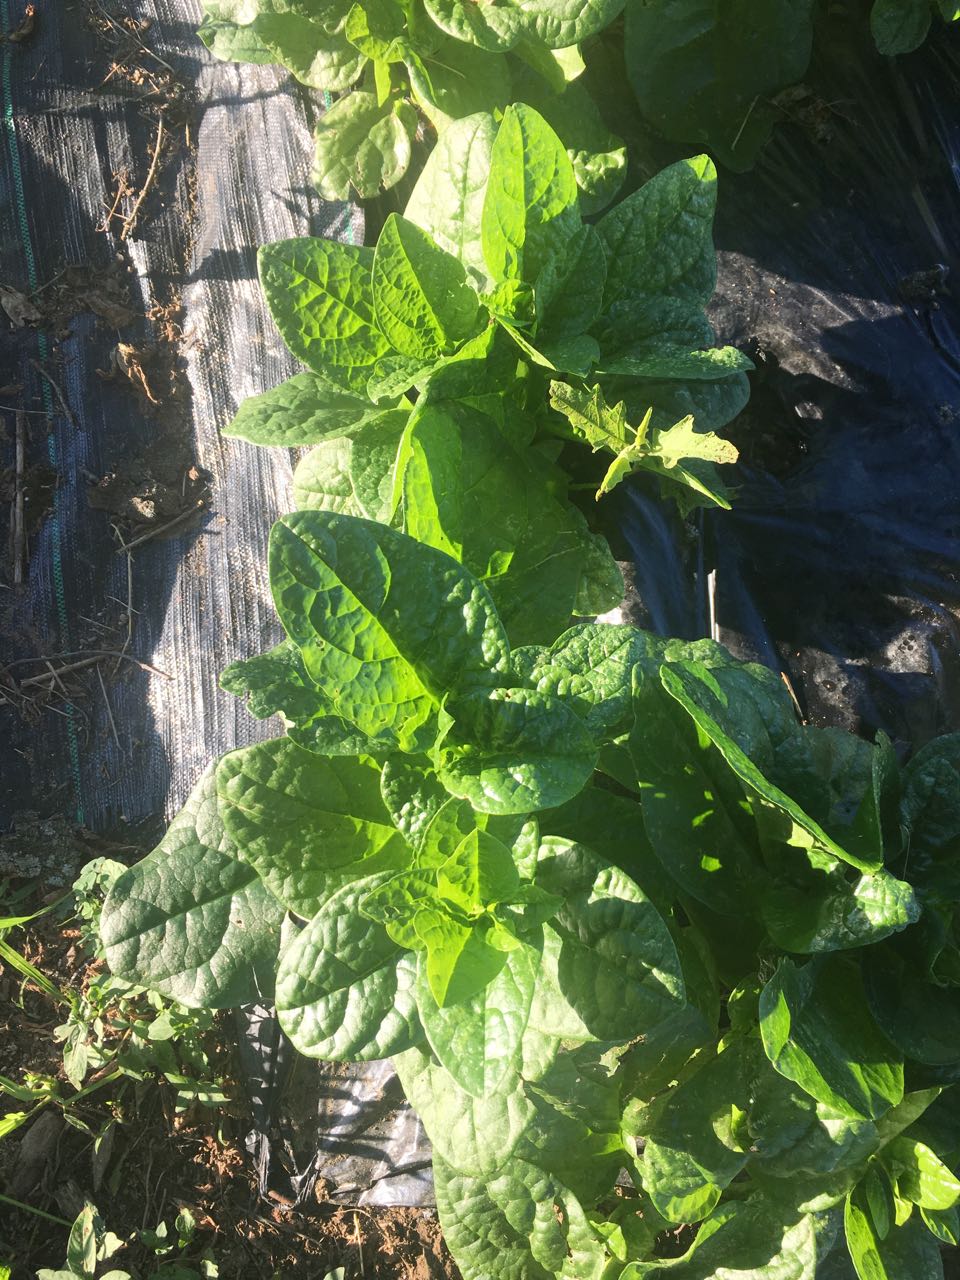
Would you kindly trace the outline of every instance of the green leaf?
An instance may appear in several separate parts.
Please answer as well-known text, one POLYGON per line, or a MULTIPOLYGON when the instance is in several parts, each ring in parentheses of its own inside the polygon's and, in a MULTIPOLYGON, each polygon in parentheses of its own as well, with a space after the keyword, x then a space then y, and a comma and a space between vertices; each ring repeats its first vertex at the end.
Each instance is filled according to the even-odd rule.
POLYGON ((292 352, 331 385, 358 398, 364 396, 371 370, 391 349, 375 324, 370 276, 373 260, 372 250, 321 239, 299 238, 261 247, 258 260, 261 284, 273 317, 283 339, 292 352))
POLYGON ((442 897, 472 918, 490 907, 502 903, 514 902, 520 886, 519 876, 510 849, 486 831, 474 830, 467 835, 438 870, 438 888, 442 897))
POLYGON ((581 336, 587 332, 599 316, 606 277, 606 267, 603 249, 599 236, 591 225, 580 227, 544 265, 535 282, 536 314, 539 336, 544 340, 581 336))
POLYGON ((727 347, 704 350, 688 350, 663 344, 656 344, 646 348, 636 348, 611 360, 603 360, 602 374, 654 379, 701 380, 711 381, 754 368, 753 363, 734 347, 727 347))
POLYGON ((468 998, 442 1004, 437 1001, 421 960, 418 988, 418 1007, 428 1042, 439 1060, 459 1086, 472 1096, 482 1098, 500 1090, 520 1065, 522 1039, 526 1032, 536 983, 540 952, 532 946, 523 944, 505 956, 495 977, 468 998))
POLYGON ((874 849, 865 856, 842 846, 834 839, 784 791, 769 781, 727 730, 726 726, 734 727, 738 710, 731 705, 729 696, 706 668, 699 664, 690 662, 665 665, 661 671, 661 679, 665 689, 686 710, 700 730, 714 743, 734 772, 763 798, 785 813, 805 831, 811 835, 817 846, 840 860, 867 872, 878 870, 883 862, 883 849, 874 849))
MULTIPOLYGON (((415 1048, 396 1057, 394 1064, 407 1098, 421 1119, 434 1150, 435 1169, 438 1158, 450 1163, 465 1174, 482 1178, 489 1176, 509 1160, 536 1114, 534 1103, 525 1094, 520 1075, 513 1075, 497 1090, 479 1097, 469 1094, 423 1049, 415 1048)), ((554 1050, 548 1054, 543 1069, 549 1066, 554 1050)), ((537 1044, 542 1054, 542 1037, 537 1036, 537 1044)))
POLYGON ((271 997, 283 910, 259 880, 254 868, 241 859, 225 828, 211 767, 202 777, 156 850, 116 879, 106 899, 100 922, 100 933, 108 965, 115 976, 146 987, 188 1006, 218 1008, 271 997))
POLYGON ((665 430, 651 429, 652 408, 647 411, 639 426, 633 427, 626 422, 626 407, 623 401, 611 407, 606 402, 600 386, 579 388, 554 380, 550 385, 550 405, 569 420, 573 436, 586 442, 594 452, 603 449, 616 455, 597 491, 597 498, 610 491, 636 469, 646 469, 663 478, 672 481, 720 506, 729 507, 720 485, 709 487, 695 471, 680 465, 683 459, 700 463, 731 463, 737 460, 738 452, 731 443, 712 434, 694 431, 691 417, 665 430))
POLYGON ((909 53, 918 48, 926 38, 930 27, 932 16, 929 0, 874 0, 870 15, 870 27, 878 50, 881 54, 892 56, 909 53))
POLYGON ((522 14, 513 3, 505 2, 477 5, 468 0, 425 0, 426 11, 439 28, 455 39, 491 51, 506 51, 516 43, 523 29, 522 14))
MULTIPOLYGON (((645 660, 659 660, 663 644, 637 628, 628 625, 582 624, 565 631, 548 650, 529 650, 532 661, 521 669, 525 683, 539 692, 563 697, 582 717, 596 740, 613 740, 629 730, 633 724, 632 675, 637 664, 645 660)), ((523 659, 526 650, 514 650, 514 664, 523 659)))
MULTIPOLYGON (((486 282, 487 276, 481 243, 481 220, 492 150, 496 129, 491 115, 482 112, 454 122, 441 132, 435 147, 430 154, 405 209, 405 217, 426 231, 440 247, 457 258, 476 280, 486 282)), ((466 7, 480 14, 486 8, 468 3, 466 7)))
POLYGON ((332 702, 308 676, 299 649, 287 640, 265 654, 230 664, 221 675, 221 687, 237 696, 249 695, 248 710, 260 720, 280 713, 286 723, 288 735, 299 745, 317 754, 355 756, 392 748, 392 741, 388 738, 381 740, 368 738, 334 712, 332 702))
POLYGON ((282 953, 277 978, 277 1009, 280 1025, 300 1052, 315 1058, 351 1061, 382 1058, 406 1051, 423 1039, 413 991, 417 957, 397 946, 381 927, 359 913, 359 902, 379 880, 375 877, 351 883, 332 896, 306 926, 288 942, 282 953))
MULTIPOLYGON (((580 208, 584 215, 596 213, 604 209, 616 195, 626 177, 627 155, 623 140, 609 131, 589 89, 579 79, 569 83, 551 84, 548 79, 549 67, 537 63, 536 71, 515 69, 513 79, 514 85, 513 100, 521 101, 537 110, 561 139, 571 160, 580 194, 580 208)), ((562 74, 558 67, 552 76, 558 80, 562 74)), ((523 56, 521 45, 517 51, 523 56)))
POLYGON ((344 26, 345 35, 350 42, 368 58, 388 63, 402 60, 405 19, 404 9, 395 0, 364 0, 364 4, 355 3, 350 7, 344 26))
POLYGON ((931 983, 911 942, 913 930, 899 943, 871 949, 862 956, 865 986, 872 1014, 885 1035, 910 1059, 934 1066, 947 1066, 960 1061, 960 995, 955 987, 942 987, 931 983))
POLYGON ((269 64, 276 61, 277 54, 261 40, 252 26, 244 26, 217 15, 219 7, 207 0, 205 6, 206 12, 197 33, 201 40, 214 56, 222 60, 262 64, 269 64))
POLYGON ((791 883, 785 879, 776 881, 760 897, 760 910, 764 924, 774 942, 784 950, 797 953, 809 953, 850 949, 875 943, 919 920, 920 909, 911 886, 882 870, 850 881, 838 864, 832 871, 817 865, 801 883, 791 883))
POLYGON ((665 296, 700 306, 708 302, 716 285, 716 265, 711 230, 716 202, 716 168, 707 156, 700 156, 670 165, 607 213, 596 226, 608 261, 604 311, 625 299, 665 296))
POLYGON ((480 112, 501 112, 516 95, 512 89, 511 67, 507 59, 472 45, 441 37, 431 54, 422 60, 415 55, 408 58, 407 65, 411 88, 419 106, 439 133, 455 122, 480 112))
POLYGON ((955 1207, 945 1211, 938 1211, 921 1209, 921 1218, 934 1238, 942 1243, 955 1246, 960 1245, 960 1214, 955 1207))
POLYGON ((745 928, 750 922, 749 906, 757 895, 760 858, 755 825, 744 812, 742 789, 717 749, 699 738, 695 727, 667 695, 653 665, 634 669, 634 704, 637 720, 629 739, 629 749, 640 788, 644 819, 650 841, 665 869, 684 890, 713 911, 737 918, 745 928))
POLYGON ((798 968, 790 960, 782 960, 773 978, 765 986, 760 999, 760 1026, 766 1052, 777 1071, 799 1084, 810 1096, 833 1107, 843 1115, 877 1120, 903 1099, 903 1061, 879 1031, 868 1010, 858 967, 852 962, 832 956, 798 968))
POLYGON ((271 535, 271 586, 283 626, 302 651, 310 678, 333 693, 337 712, 371 737, 390 732, 405 751, 431 745, 436 737, 436 714, 447 693, 490 683, 508 666, 508 644, 486 589, 452 559, 382 526, 350 517, 315 511, 291 514, 276 524, 271 535))
POLYGON ((578 793, 586 785, 596 764, 597 750, 583 722, 558 698, 524 689, 497 689, 472 695, 447 706, 455 725, 438 754, 437 769, 442 784, 453 794, 466 799, 480 812, 498 814, 524 814, 560 805, 578 793))
POLYGON ((599 1278, 607 1254, 573 1193, 558 1180, 528 1160, 516 1160, 492 1179, 478 1179, 458 1172, 442 1159, 435 1159, 434 1170, 438 1208, 444 1234, 466 1280, 483 1280, 494 1276, 519 1280, 552 1280, 554 1276, 599 1278))
POLYGON ((381 330, 395 349, 403 354, 428 362, 450 352, 476 332, 479 320, 479 298, 468 283, 465 269, 458 259, 441 248, 414 223, 395 214, 389 214, 377 243, 372 274, 375 317, 381 330))
POLYGON ((883 1161, 895 1182, 900 1196, 925 1209, 943 1211, 953 1208, 960 1199, 960 1181, 932 1149, 923 1143, 906 1136, 898 1136, 883 1151, 883 1161))
POLYGON ((407 171, 412 155, 412 142, 416 129, 416 114, 407 103, 389 101, 381 105, 375 95, 364 90, 355 90, 330 106, 321 117, 315 133, 316 151, 312 178, 320 193, 326 200, 348 200, 353 189, 360 198, 372 198, 382 189, 387 190, 396 185, 407 171))
POLYGON ((384 870, 403 867, 412 861, 412 852, 392 824, 380 795, 379 769, 369 760, 344 757, 325 758, 306 751, 288 739, 278 739, 233 752, 222 758, 217 769, 217 785, 224 827, 267 887, 287 908, 306 918, 313 916, 333 893, 346 883, 384 870))
POLYGON ((564 904, 545 930, 543 980, 558 993, 566 1007, 558 1012, 564 1024, 553 1024, 554 1006, 544 999, 533 1016, 533 1026, 566 1038, 622 1041, 646 1033, 678 1011, 684 1005, 684 981, 675 945, 661 916, 640 888, 620 869, 606 863, 586 847, 548 836, 541 844, 535 884, 562 899, 564 904))
POLYGON ((819 1275, 818 1260, 829 1248, 830 1232, 822 1249, 818 1241, 817 1219, 813 1214, 791 1215, 786 1220, 779 1206, 755 1194, 748 1201, 724 1204, 703 1224, 686 1254, 676 1259, 629 1264, 621 1273, 619 1280, 696 1280, 813 1280, 819 1275))
POLYGON ((581 225, 573 167, 559 139, 538 113, 521 104, 508 106, 494 141, 481 222, 481 235, 484 260, 495 282, 515 278, 533 284, 551 256, 560 250, 581 225))
POLYGON ((953 733, 935 739, 916 752, 904 770, 900 820, 909 857, 911 878, 925 893, 943 896, 952 901, 960 895, 960 874, 956 852, 960 847, 960 734, 953 733))
POLYGON ((427 757, 414 757, 394 754, 385 761, 381 776, 381 794, 394 825, 418 854, 422 851, 427 841, 431 825, 443 807, 451 803, 451 798, 436 776, 427 757))
POLYGON ((400 497, 398 473, 400 444, 407 426, 409 414, 405 408, 372 415, 346 435, 330 438, 318 445, 298 464, 293 477, 294 499, 299 510, 324 510, 368 518, 386 524, 391 523, 400 497))
MULTIPOLYGON (((472 924, 465 924, 446 910, 427 905, 420 908, 413 917, 413 928, 426 949, 421 955, 418 971, 421 991, 429 994, 437 1005, 442 1007, 470 1000, 495 979, 505 964, 506 956, 502 950, 489 944, 482 929, 472 924)), ((428 1002, 422 997, 418 1002, 422 1012, 428 1002)))
POLYGON ((492 420, 461 403, 419 405, 410 423, 403 481, 405 532, 459 559, 487 585, 513 644, 552 640, 582 605, 583 580, 590 573, 597 579, 590 602, 612 607, 622 599, 622 582, 605 541, 595 542, 578 510, 562 499, 566 477, 532 452, 513 448, 492 420))
POLYGON ((523 15, 525 31, 551 49, 562 50, 596 35, 610 25, 623 9, 623 0, 525 0, 520 7, 523 15))
POLYGON ((670 139, 689 145, 706 146, 725 164, 739 171, 751 167, 780 115, 773 101, 781 90, 803 78, 809 61, 813 34, 813 0, 769 0, 759 5, 750 0, 674 0, 653 4, 635 0, 628 6, 625 42, 627 70, 640 110, 646 121, 670 139))
POLYGON ((246 399, 229 425, 222 430, 223 435, 247 440, 255 444, 288 447, 310 445, 359 425, 370 411, 369 401, 335 389, 323 378, 312 372, 306 372, 297 375, 268 392, 246 399))
POLYGON ((350 0, 329 0, 306 7, 279 0, 259 0, 254 4, 235 4, 227 0, 205 0, 206 15, 199 34, 215 55, 226 59, 259 63, 278 63, 287 67, 299 81, 313 88, 335 92, 347 90, 358 78, 365 59, 347 39, 344 30, 350 0))
POLYGON ((844 1223, 846 1243, 858 1277, 862 1280, 942 1280, 943 1270, 936 1242, 916 1221, 892 1229, 883 1242, 876 1235, 868 1212, 856 1193, 847 1197, 844 1213, 844 1223))

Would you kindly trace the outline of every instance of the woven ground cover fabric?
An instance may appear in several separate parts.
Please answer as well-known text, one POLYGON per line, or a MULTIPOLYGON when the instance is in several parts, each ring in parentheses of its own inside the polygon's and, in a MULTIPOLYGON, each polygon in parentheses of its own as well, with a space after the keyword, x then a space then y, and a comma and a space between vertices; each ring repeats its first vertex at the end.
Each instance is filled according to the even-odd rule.
MULTIPOLYGON (((177 811, 209 757, 269 732, 216 684, 227 662, 261 647, 277 628, 262 569, 271 518, 289 506, 290 459, 218 435, 241 400, 289 376, 294 369, 263 304, 256 278, 256 247, 266 241, 303 233, 362 239, 362 216, 350 206, 322 204, 308 183, 311 148, 309 104, 279 69, 217 63, 195 36, 201 6, 188 0, 151 0, 110 8, 84 1, 45 7, 29 40, 4 46, 6 113, 0 180, 0 283, 28 296, 73 263, 73 269, 34 297, 41 317, 3 335, 0 403, 29 410, 26 462, 28 481, 28 566, 24 588, 3 591, 2 666, 33 676, 44 669, 23 659, 121 649, 126 632, 127 565, 111 523, 130 541, 182 516, 166 535, 146 539, 131 551, 134 625, 127 653, 166 675, 113 659, 94 669, 72 673, 59 696, 40 707, 13 693, 3 708, 0 820, 5 827, 20 809, 55 806, 97 829, 177 811), (124 239, 125 220, 147 180, 162 123, 158 164, 136 222, 124 239), (120 184, 129 189, 109 217, 120 184)), ((14 414, 3 410, 5 465, 13 466, 14 414)), ((19 20, 15 5, 5 4, 6 30, 19 20)))

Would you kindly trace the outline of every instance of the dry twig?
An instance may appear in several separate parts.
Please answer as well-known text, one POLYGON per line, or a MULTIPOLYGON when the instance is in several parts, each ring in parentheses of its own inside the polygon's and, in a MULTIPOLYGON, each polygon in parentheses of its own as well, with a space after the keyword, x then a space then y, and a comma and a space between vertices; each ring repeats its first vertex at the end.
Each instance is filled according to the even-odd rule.
POLYGON ((60 386, 48 371, 35 359, 31 359, 30 363, 36 370, 49 384, 53 390, 59 402, 64 415, 72 426, 76 429, 76 422, 60 386))
POLYGON ((97 665, 96 670, 106 708, 107 713, 110 726, 117 749, 121 751, 120 741, 106 688, 99 665, 97 665))
POLYGON ((164 125, 162 114, 158 121, 157 135, 150 167, 146 179, 130 213, 124 220, 124 226, 120 234, 120 240, 125 242, 135 229, 140 210, 156 176, 164 134, 164 125))
POLYGON ((128 542, 122 541, 117 553, 127 552, 179 524, 203 509, 203 504, 198 501, 195 505, 168 521, 151 529, 147 532, 128 542))

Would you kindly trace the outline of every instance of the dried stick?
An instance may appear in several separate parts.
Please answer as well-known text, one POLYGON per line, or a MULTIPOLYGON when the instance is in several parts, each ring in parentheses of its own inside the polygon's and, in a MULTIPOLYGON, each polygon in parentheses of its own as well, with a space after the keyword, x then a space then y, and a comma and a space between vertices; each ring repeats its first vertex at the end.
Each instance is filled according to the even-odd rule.
MULTIPOLYGON (((143 661, 117 651, 95 651, 93 654, 77 661, 57 667, 55 673, 58 676, 74 671, 88 668, 95 665, 103 659, 111 657, 123 659, 136 665, 142 669, 171 681, 173 676, 143 661)), ((29 677, 19 682, 19 688, 39 686, 51 680, 51 672, 47 671, 37 676, 29 677)), ((20 659, 18 662, 48 662, 49 658, 20 659)), ((17 663, 12 663, 4 670, 8 670, 17 663)))
POLYGON ((45 370, 37 360, 31 358, 30 363, 50 385, 55 393, 65 416, 72 426, 76 429, 76 422, 63 393, 59 385, 49 372, 45 370))
POLYGON ((194 507, 190 508, 164 524, 155 527, 127 543, 121 540, 121 545, 116 551, 121 552, 127 552, 179 524, 202 509, 202 503, 197 503, 194 507))
POLYGON ((158 121, 157 135, 151 163, 145 182, 130 213, 125 220, 124 226, 120 234, 120 240, 125 241, 135 228, 140 210, 156 176, 164 133, 164 126, 162 115, 158 121))
POLYGON ((108 716, 109 722, 117 749, 121 750, 120 742, 117 729, 103 677, 99 665, 97 665, 96 670, 108 716))
POLYGON ((16 415, 15 494, 13 520, 13 585, 20 585, 23 580, 26 559, 24 509, 25 497, 24 486, 26 418, 22 411, 18 411, 16 415))

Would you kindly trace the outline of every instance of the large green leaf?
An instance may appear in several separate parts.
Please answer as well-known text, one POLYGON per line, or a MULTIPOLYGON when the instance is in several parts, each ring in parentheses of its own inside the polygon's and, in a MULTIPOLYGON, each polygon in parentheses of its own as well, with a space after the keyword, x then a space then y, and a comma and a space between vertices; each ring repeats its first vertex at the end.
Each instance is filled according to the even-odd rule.
POLYGON ((759 850, 755 827, 743 810, 743 790, 716 748, 699 740, 696 729, 666 694, 655 670, 634 669, 634 705, 637 720, 629 736, 629 749, 640 791, 645 823, 650 842, 666 870, 681 888, 712 910, 745 921, 758 889, 759 850))
POLYGON ((596 226, 607 258, 607 280, 604 304, 605 312, 621 300, 664 296, 702 307, 710 298, 716 285, 716 267, 712 236, 712 228, 716 199, 717 170, 707 156, 674 163, 649 180, 644 186, 610 210, 596 226))
POLYGON ((438 754, 438 776, 450 793, 468 800, 480 812, 496 814, 523 814, 563 804, 586 786, 596 764, 597 750, 594 741, 582 721, 560 698, 525 689, 498 689, 473 694, 447 706, 455 723, 438 754))
POLYGON ((379 190, 392 188, 406 174, 412 155, 412 143, 417 127, 416 112, 408 103, 389 100, 381 105, 375 95, 364 90, 356 90, 341 98, 325 111, 317 127, 315 159, 312 177, 321 195, 328 200, 348 200, 353 190, 362 198, 373 198, 379 190))
POLYGON ((455 347, 474 335, 479 325, 479 298, 467 282, 465 268, 458 259, 441 248, 413 222, 390 213, 377 242, 372 273, 374 308, 377 323, 394 348, 402 354, 427 362, 452 353, 455 347))
POLYGON ((760 1023, 765 1051, 778 1072, 799 1084, 810 1096, 835 1108, 840 1114, 867 1119, 878 1119, 902 1100, 904 1088, 903 1060, 877 1027, 867 1005, 859 969, 852 961, 832 956, 811 961, 801 968, 784 959, 764 989, 760 999, 760 1023))
POLYGON ((375 324, 371 280, 373 250, 315 238, 297 238, 261 247, 258 260, 261 284, 276 325, 290 350, 334 387, 358 397, 365 396, 367 382, 376 363, 391 350, 388 343, 375 324))
POLYGON ((187 1006, 218 1008, 271 998, 283 909, 260 881, 252 865, 240 859, 221 818, 212 766, 202 777, 156 850, 117 878, 104 904, 99 928, 109 969, 118 977, 152 989, 187 1006))
POLYGON ((439 28, 461 42, 474 44, 489 51, 505 51, 515 45, 523 30, 522 12, 512 0, 494 0, 490 3, 479 5, 469 0, 425 0, 425 9, 439 28))
MULTIPOLYGON (((496 130, 492 116, 482 112, 454 122, 441 132, 436 145, 429 156, 405 210, 405 217, 427 231, 441 248, 454 255, 474 277, 482 281, 487 278, 481 243, 481 219, 492 148, 496 130)), ((469 4, 470 9, 481 12, 481 6, 469 4)))
POLYGON ((560 140, 536 111, 521 104, 508 106, 494 142, 481 220, 482 251, 488 270, 496 282, 515 278, 533 284, 550 257, 559 250, 580 227, 576 182, 571 163, 560 140))
POLYGON ((602 244, 594 227, 587 224, 575 232, 559 251, 548 259, 535 282, 536 313, 539 339, 543 341, 577 337, 588 332, 600 313, 606 277, 606 265, 602 244))
POLYGON ((954 986, 945 987, 931 982, 918 949, 912 946, 912 930, 895 944, 871 949, 863 955, 863 968, 866 992, 871 1011, 881 1029, 906 1057, 933 1066, 947 1066, 960 1061, 960 991, 954 986))
POLYGON ((883 862, 883 847, 857 851, 840 845, 794 800, 765 776, 729 730, 735 731, 741 711, 740 706, 732 704, 728 693, 701 663, 670 663, 662 668, 661 677, 664 687, 689 714, 697 726, 715 745, 734 772, 764 799, 785 813, 814 839, 816 844, 832 856, 869 873, 878 870, 883 862))
POLYGON ((874 0, 870 15, 871 30, 879 52, 884 55, 891 56, 912 52, 920 46, 927 37, 932 19, 930 0, 874 0))
POLYGON ((529 1161, 517 1159, 491 1179, 480 1179, 459 1173, 441 1158, 434 1160, 434 1171, 438 1208, 445 1237, 466 1280, 551 1280, 555 1276, 599 1280, 607 1254, 575 1196, 558 1180, 529 1161))
MULTIPOLYGON (((579 189, 581 212, 585 215, 596 213, 604 209, 616 195, 626 177, 627 155, 623 140, 609 130, 589 89, 578 79, 561 85, 550 82, 559 78, 555 70, 537 61, 537 69, 515 66, 513 100, 523 102, 537 110, 562 140, 570 157, 579 189)), ((531 46, 525 45, 521 47, 521 56, 531 46)))
POLYGON ((960 1181, 934 1151, 924 1143, 903 1135, 893 1139, 883 1151, 883 1163, 895 1180, 900 1196, 923 1208, 938 1211, 954 1208, 960 1198, 960 1181))
POLYGON ((247 706, 252 715, 262 719, 279 714, 286 722, 288 735, 302 747, 322 755, 356 756, 380 750, 390 750, 393 744, 390 738, 379 740, 368 738, 341 717, 335 714, 332 702, 310 678, 306 671, 300 651, 291 641, 287 640, 266 653, 230 664, 221 675, 221 687, 240 697, 249 695, 247 706))
MULTIPOLYGON (((396 1056, 394 1064, 408 1100, 420 1117, 434 1148, 434 1159, 440 1158, 467 1175, 483 1178, 491 1175, 509 1160, 536 1113, 535 1104, 526 1096, 520 1074, 514 1073, 496 1090, 479 1098, 469 1094, 421 1047, 396 1056)), ((555 1046, 541 1065, 545 1070, 555 1052, 555 1046)), ((543 1053, 543 1039, 538 1036, 538 1047, 543 1053)))
POLYGON ((277 975, 276 1006, 281 1027, 299 1051, 311 1057, 349 1061, 383 1058, 409 1049, 423 1039, 413 989, 417 958, 391 941, 384 929, 359 913, 358 903, 378 881, 376 877, 351 883, 329 898, 312 920, 284 947, 277 975))
POLYGON ((625 873, 601 859, 588 848, 549 836, 542 841, 537 867, 536 884, 564 901, 546 929, 541 990, 531 1024, 559 1036, 585 1040, 622 1041, 646 1033, 681 1009, 685 999, 683 975, 673 939, 657 909, 625 873), (564 1008, 557 1010, 557 1001, 550 998, 549 988, 559 995, 564 1008), (558 1013, 562 1022, 553 1022, 558 1013))
POLYGON ((611 585, 602 584, 600 603, 609 608, 620 602, 622 587, 614 561, 604 540, 596 547, 580 511, 562 499, 565 477, 530 451, 514 449, 492 419, 464 404, 446 401, 417 408, 406 441, 403 478, 404 528, 410 535, 455 557, 486 583, 513 644, 552 640, 578 609, 584 577, 597 572, 597 562, 611 570, 611 585))
POLYGON ((669 138, 686 144, 705 145, 721 160, 738 171, 751 166, 779 116, 772 99, 784 88, 803 78, 810 56, 813 32, 813 0, 630 0, 627 11, 625 50, 628 74, 641 111, 647 121, 669 138))
POLYGON ((233 752, 222 758, 217 769, 217 786, 224 826, 260 879, 283 904, 306 919, 314 915, 335 890, 344 884, 385 869, 402 867, 412 861, 412 852, 392 824, 380 795, 380 771, 370 760, 345 757, 325 758, 303 749, 288 739, 278 739, 233 752))
POLYGON ((878 1239, 869 1210, 857 1194, 847 1198, 844 1215, 845 1240, 859 1280, 943 1280, 943 1267, 937 1242, 915 1218, 907 1224, 893 1228, 884 1240, 878 1239))
MULTIPOLYGON (((662 642, 637 628, 628 625, 584 624, 569 629, 560 636, 548 650, 530 650, 531 662, 521 669, 526 683, 538 691, 561 696, 575 708, 598 739, 615 738, 629 730, 633 722, 632 679, 634 667, 643 660, 656 661, 662 652, 662 642)), ((514 664, 523 659, 524 650, 514 651, 514 664)))
POLYGON ((448 692, 491 683, 507 665, 509 648, 486 589, 452 559, 405 536, 369 521, 317 511, 291 514, 276 524, 271 536, 271 584, 280 617, 290 637, 301 648, 308 674, 333 696, 337 712, 371 737, 390 732, 404 749, 432 744, 436 735, 435 715, 448 692))
POLYGON ((294 499, 299 510, 323 510, 363 517, 386 524, 391 523, 399 500, 398 454, 409 416, 407 409, 399 409, 371 415, 347 434, 332 437, 319 444, 298 464, 293 477, 294 499))
POLYGON ((336 435, 359 424, 371 408, 368 401, 333 388, 326 380, 310 371, 297 375, 269 391, 244 400, 232 421, 221 433, 226 436, 242 438, 255 444, 288 447, 314 444, 328 436, 336 435))
POLYGON ((430 989, 422 966, 417 998, 420 1015, 428 1041, 438 1059, 461 1088, 473 1096, 481 1098, 498 1090, 519 1066, 521 1045, 530 1014, 540 958, 538 949, 524 942, 508 954, 499 973, 490 983, 468 999, 439 1006, 430 989))
POLYGON ((345 20, 350 6, 349 0, 324 0, 307 8, 279 0, 257 0, 257 4, 237 6, 225 1, 207 0, 204 5, 207 15, 200 34, 217 57, 241 61, 276 62, 286 66, 298 80, 312 88, 336 92, 346 91, 358 78, 365 59, 344 35, 345 20))
POLYGON ((761 1196, 753 1196, 745 1202, 724 1204, 702 1226, 689 1250, 681 1258, 630 1264, 622 1271, 619 1280, 687 1280, 814 1280, 819 1275, 817 1259, 826 1255, 833 1237, 829 1232, 822 1246, 818 1243, 818 1224, 814 1215, 792 1216, 785 1221, 779 1205, 767 1201, 761 1196))

